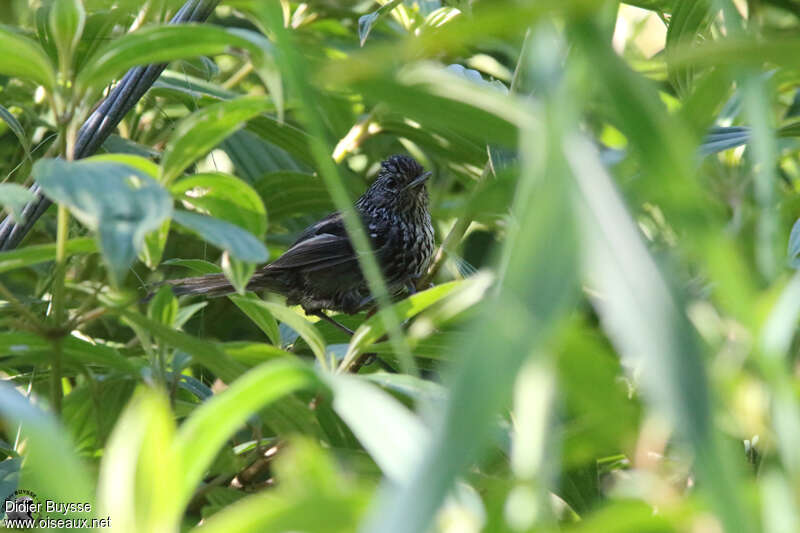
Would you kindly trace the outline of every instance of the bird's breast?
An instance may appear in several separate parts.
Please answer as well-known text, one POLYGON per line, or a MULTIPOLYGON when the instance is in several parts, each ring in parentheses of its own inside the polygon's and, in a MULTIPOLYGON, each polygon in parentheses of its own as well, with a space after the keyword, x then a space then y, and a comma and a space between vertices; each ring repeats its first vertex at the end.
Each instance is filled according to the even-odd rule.
POLYGON ((434 240, 433 229, 430 217, 426 210, 419 210, 392 216, 379 216, 371 219, 367 225, 368 232, 380 261, 384 276, 390 285, 405 285, 410 281, 420 277, 428 268, 433 252, 434 240))

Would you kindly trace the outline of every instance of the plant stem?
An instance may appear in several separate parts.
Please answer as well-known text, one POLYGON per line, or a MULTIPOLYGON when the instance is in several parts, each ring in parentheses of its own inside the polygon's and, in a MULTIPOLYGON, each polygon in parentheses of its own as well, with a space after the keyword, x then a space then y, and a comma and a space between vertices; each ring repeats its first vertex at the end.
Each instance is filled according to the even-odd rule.
MULTIPOLYGON (((66 206, 58 204, 57 227, 56 256, 56 273, 53 296, 54 319, 58 328, 66 324, 65 293, 66 261, 66 245, 68 238, 69 212, 66 206)), ((54 347, 50 382, 52 407, 55 413, 60 415, 62 394, 61 379, 62 340, 59 336, 54 342, 54 347)))

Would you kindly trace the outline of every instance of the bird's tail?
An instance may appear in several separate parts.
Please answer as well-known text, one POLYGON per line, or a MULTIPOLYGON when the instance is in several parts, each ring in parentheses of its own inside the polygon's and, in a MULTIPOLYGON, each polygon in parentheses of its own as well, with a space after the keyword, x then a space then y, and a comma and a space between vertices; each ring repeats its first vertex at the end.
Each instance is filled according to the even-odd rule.
MULTIPOLYGON (((228 279, 221 274, 210 274, 201 276, 168 280, 164 282, 161 286, 165 285, 170 286, 175 296, 192 295, 201 295, 205 297, 218 297, 234 293, 235 289, 228 279)), ((285 288, 280 279, 267 269, 263 269, 254 273, 248 284, 247 289, 256 291, 261 290, 269 290, 275 292, 282 292, 285 288)), ((148 299, 155 293, 151 293, 148 299)))
POLYGON ((164 285, 170 286, 173 292, 176 296, 189 295, 202 295, 208 297, 223 296, 235 292, 234 287, 223 274, 210 274, 201 276, 169 280, 164 283, 164 285))

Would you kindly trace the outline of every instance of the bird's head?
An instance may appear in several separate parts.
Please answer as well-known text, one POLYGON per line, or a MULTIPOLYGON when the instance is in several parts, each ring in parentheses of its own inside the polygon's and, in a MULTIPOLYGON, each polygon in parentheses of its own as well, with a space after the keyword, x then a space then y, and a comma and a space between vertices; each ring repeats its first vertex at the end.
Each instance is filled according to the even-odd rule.
POLYGON ((377 177, 359 201, 359 207, 379 207, 390 208, 403 211, 416 208, 426 208, 428 203, 428 196, 425 184, 432 172, 425 172, 424 168, 413 158, 405 155, 393 155, 382 162, 380 170, 377 177))

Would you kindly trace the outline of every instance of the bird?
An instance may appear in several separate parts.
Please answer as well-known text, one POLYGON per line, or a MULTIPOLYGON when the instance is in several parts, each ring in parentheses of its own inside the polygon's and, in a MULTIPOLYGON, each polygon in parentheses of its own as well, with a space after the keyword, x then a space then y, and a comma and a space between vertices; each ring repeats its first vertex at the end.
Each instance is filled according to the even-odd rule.
MULTIPOLYGON (((355 204, 355 209, 362 221, 390 294, 414 293, 418 282, 430 265, 434 247, 434 231, 431 219, 426 181, 432 176, 413 158, 407 155, 394 155, 382 161, 377 177, 355 204)), ((274 261, 258 269, 245 287, 251 291, 268 291, 285 296, 289 305, 300 305, 307 315, 315 315, 352 334, 349 329, 325 314, 324 310, 353 314, 371 306, 373 301, 340 212, 335 212, 306 228, 292 245, 274 261)), ((235 292, 234 287, 222 273, 166 281, 176 296, 186 295, 221 296, 235 292)))

